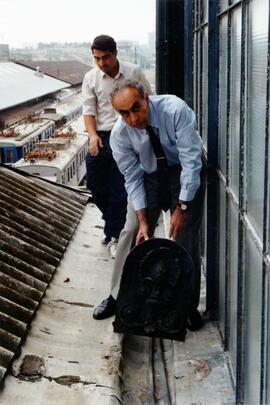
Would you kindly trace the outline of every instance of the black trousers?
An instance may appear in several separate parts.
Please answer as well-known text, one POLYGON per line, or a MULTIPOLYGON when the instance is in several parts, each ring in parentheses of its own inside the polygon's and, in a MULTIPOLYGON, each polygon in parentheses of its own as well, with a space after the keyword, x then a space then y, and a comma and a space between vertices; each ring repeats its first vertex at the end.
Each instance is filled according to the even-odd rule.
MULTIPOLYGON (((200 296, 201 266, 200 232, 200 228, 203 214, 203 203, 205 194, 206 176, 205 164, 204 163, 201 172, 201 184, 188 210, 187 220, 183 230, 177 239, 176 242, 183 246, 189 253, 193 261, 192 284, 192 291, 191 304, 193 308, 197 308, 199 304, 200 296)), ((159 199, 159 181, 158 172, 145 175, 144 181, 147 199, 147 216, 150 230, 150 234, 153 234, 159 217, 161 212, 161 208, 158 203, 159 199)), ((179 199, 181 165, 168 167, 168 186, 171 198, 170 212, 173 212, 179 199)))

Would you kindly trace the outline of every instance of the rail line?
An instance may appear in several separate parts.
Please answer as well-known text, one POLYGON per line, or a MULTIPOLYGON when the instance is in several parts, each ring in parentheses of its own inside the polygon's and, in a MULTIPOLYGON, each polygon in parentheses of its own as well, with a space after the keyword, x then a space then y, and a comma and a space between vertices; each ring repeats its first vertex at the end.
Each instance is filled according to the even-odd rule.
POLYGON ((160 338, 151 338, 151 349, 150 353, 151 359, 150 358, 151 367, 150 369, 152 384, 153 399, 152 400, 154 405, 173 405, 173 394, 171 385, 170 381, 172 381, 170 368, 167 356, 166 355, 164 340, 160 338))
POLYGON ((122 351, 121 372, 122 384, 121 388, 122 396, 122 404, 127 405, 141 404, 154 405, 171 405, 175 404, 175 390, 173 374, 173 344, 171 340, 166 340, 159 338, 154 338, 131 335, 125 335, 123 340, 122 351))

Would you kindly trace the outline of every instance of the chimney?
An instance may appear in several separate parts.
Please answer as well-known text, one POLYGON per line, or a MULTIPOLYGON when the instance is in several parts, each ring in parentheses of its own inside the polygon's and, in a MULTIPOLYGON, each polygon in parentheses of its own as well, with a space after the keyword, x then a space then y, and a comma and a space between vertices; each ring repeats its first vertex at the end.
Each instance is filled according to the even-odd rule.
POLYGON ((44 77, 43 73, 38 65, 36 68, 35 75, 42 78, 44 77))

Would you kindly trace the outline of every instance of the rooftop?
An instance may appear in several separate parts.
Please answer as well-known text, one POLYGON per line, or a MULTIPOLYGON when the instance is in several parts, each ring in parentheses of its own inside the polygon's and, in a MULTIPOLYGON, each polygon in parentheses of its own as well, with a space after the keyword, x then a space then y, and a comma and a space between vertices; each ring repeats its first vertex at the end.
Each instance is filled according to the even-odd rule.
POLYGON ((41 60, 36 61, 32 61, 25 60, 27 61, 23 61, 15 62, 21 65, 36 70, 37 66, 40 67, 41 71, 50 76, 55 78, 66 82, 72 85, 79 85, 82 83, 85 73, 91 69, 91 66, 80 62, 72 60, 68 61, 39 61, 41 60))
POLYGON ((51 77, 44 74, 25 67, 12 62, 0 62, 0 92, 1 96, 0 101, 0 111, 9 108, 13 107, 55 92, 70 86, 70 84, 51 77))

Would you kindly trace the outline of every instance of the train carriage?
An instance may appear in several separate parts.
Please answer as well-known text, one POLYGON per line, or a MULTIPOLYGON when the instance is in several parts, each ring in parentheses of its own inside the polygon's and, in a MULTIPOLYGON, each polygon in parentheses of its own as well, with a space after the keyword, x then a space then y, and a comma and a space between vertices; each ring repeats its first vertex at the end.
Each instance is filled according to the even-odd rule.
POLYGON ((37 117, 31 117, 25 121, 0 131, 0 163, 9 165, 13 164, 20 159, 28 152, 35 147, 36 143, 44 140, 49 138, 53 133, 55 129, 55 123, 53 120, 45 119, 37 117))
POLYGON ((83 118, 82 116, 72 122, 72 126, 63 127, 55 131, 52 137, 47 140, 40 142, 34 150, 30 151, 17 162, 13 166, 28 173, 56 182, 70 186, 76 186, 82 183, 86 173, 85 164, 85 158, 88 148, 88 137, 84 132, 83 118))

